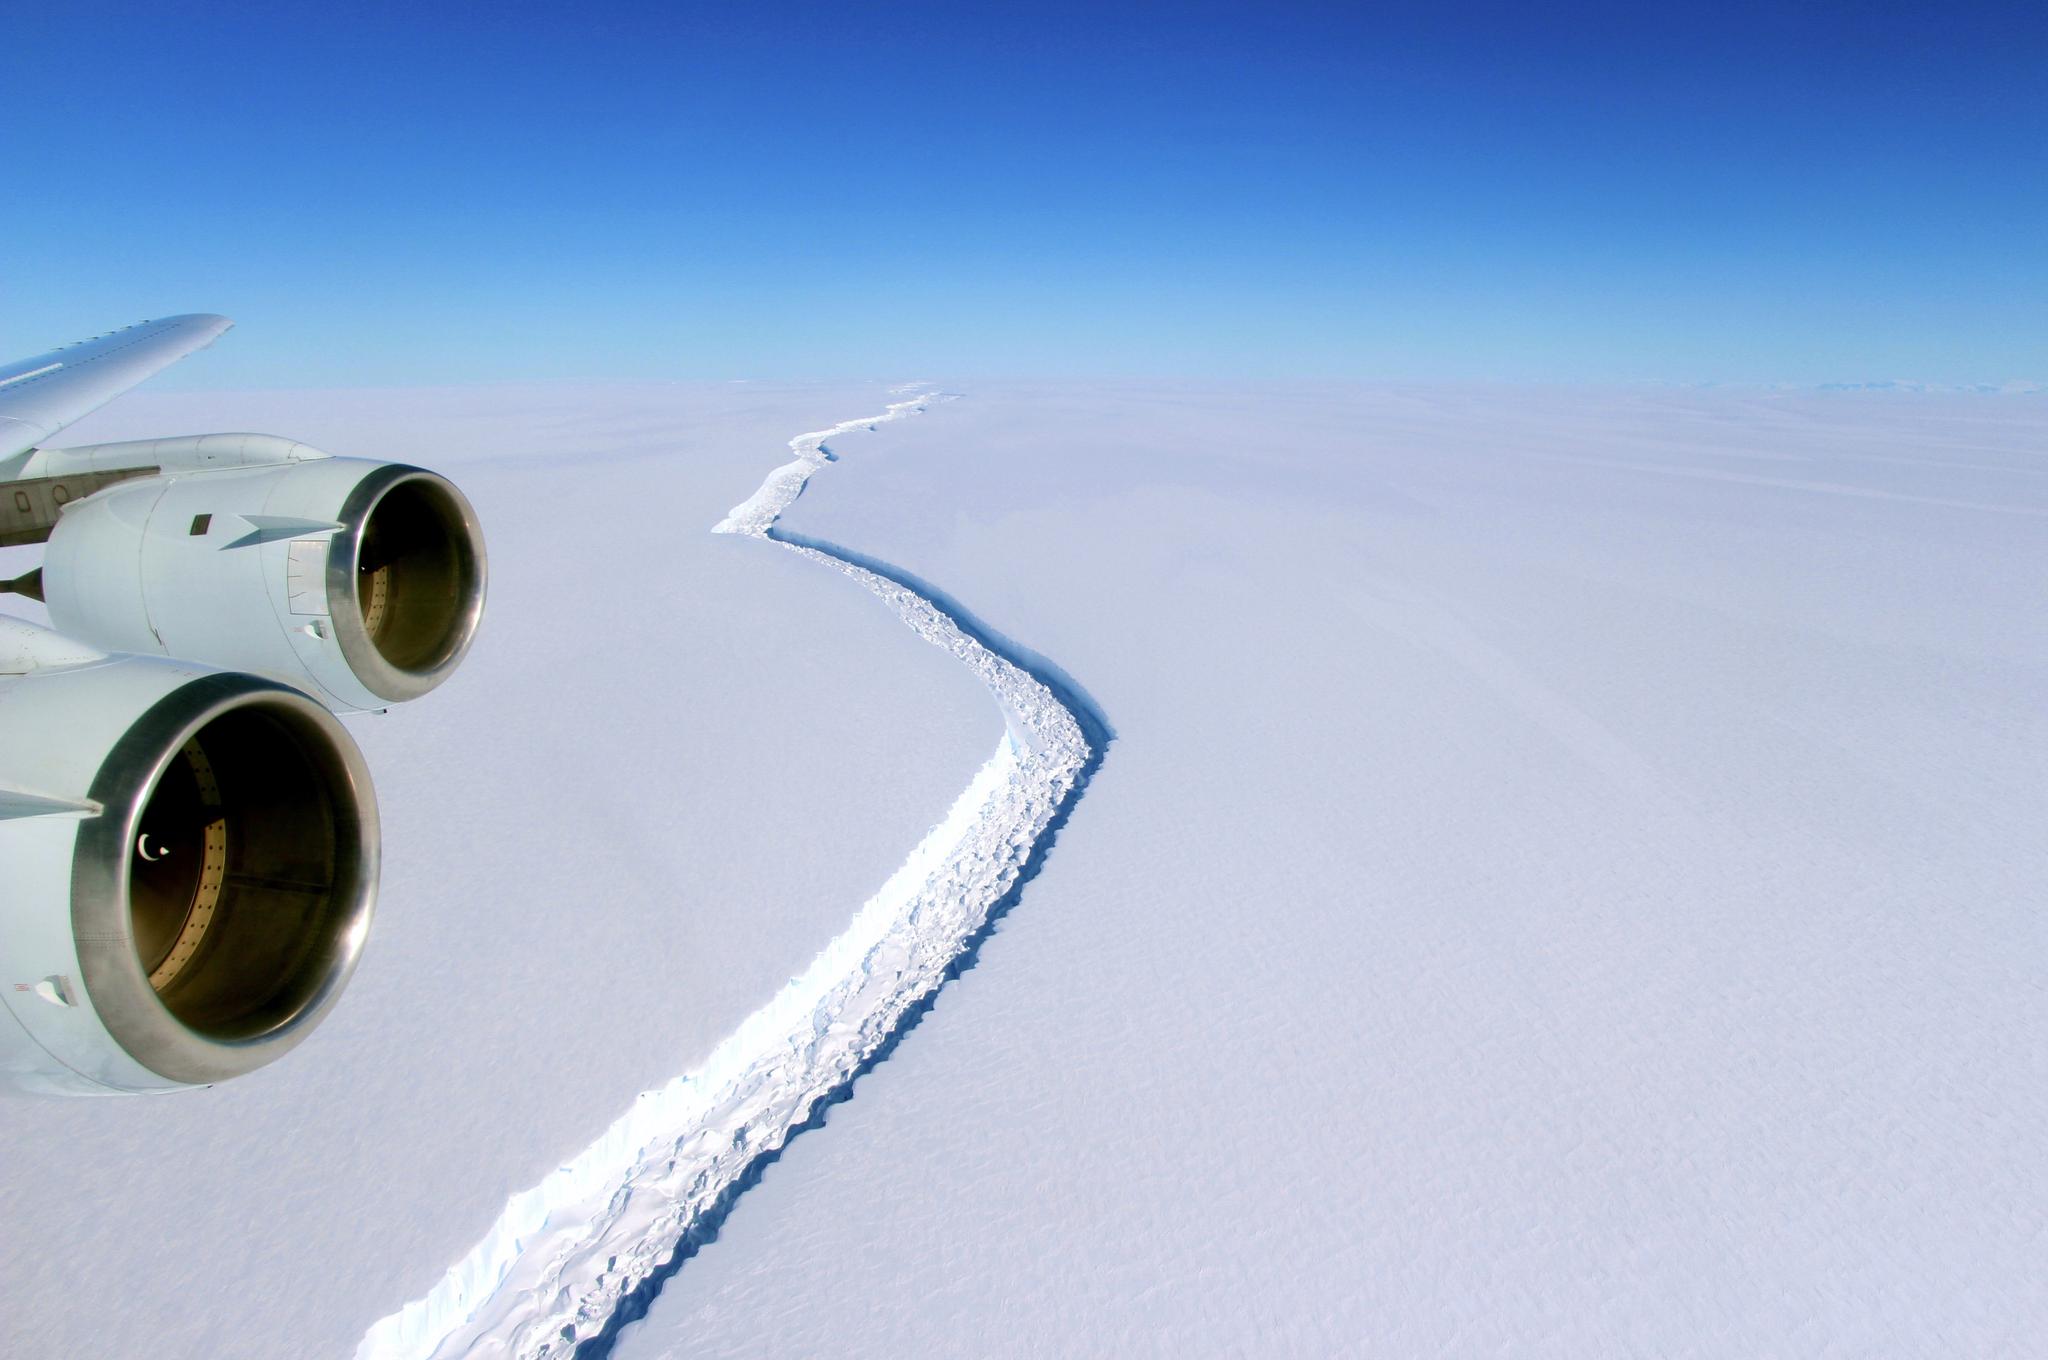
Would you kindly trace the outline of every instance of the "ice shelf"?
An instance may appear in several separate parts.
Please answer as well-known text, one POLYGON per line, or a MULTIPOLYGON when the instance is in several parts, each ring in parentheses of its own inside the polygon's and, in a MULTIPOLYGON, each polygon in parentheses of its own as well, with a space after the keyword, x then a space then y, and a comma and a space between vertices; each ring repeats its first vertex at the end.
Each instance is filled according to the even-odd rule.
POLYGON ((1095 752, 1076 714, 1040 679, 977 640, 931 598, 822 548, 777 540, 772 525, 831 456, 827 440, 922 412, 934 397, 924 393, 890 405, 883 415, 849 421, 790 440, 794 459, 770 472, 759 489, 713 530, 759 538, 848 575, 892 607, 909 628, 968 667, 985 683, 1005 714, 1006 730, 996 749, 944 817, 806 969, 716 1048, 702 1066, 640 1096, 601 1136, 532 1188, 513 1195, 483 1238, 424 1295, 374 1324, 357 1350, 360 1360, 457 1356, 561 1357, 603 1333, 626 1301, 655 1281, 695 1225, 726 1202, 749 1168, 781 1147, 821 1103, 844 1089, 934 991, 1013 887, 1079 788, 1095 752))

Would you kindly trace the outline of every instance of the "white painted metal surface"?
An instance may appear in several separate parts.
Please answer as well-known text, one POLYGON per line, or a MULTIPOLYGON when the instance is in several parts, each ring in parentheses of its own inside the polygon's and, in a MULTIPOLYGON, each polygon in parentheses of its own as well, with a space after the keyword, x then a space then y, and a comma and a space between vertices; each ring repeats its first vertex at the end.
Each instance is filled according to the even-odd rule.
POLYGON ((11 461, 177 360, 210 344, 234 324, 225 317, 208 314, 188 314, 140 323, 44 354, 0 367, 0 479, 24 475, 11 461))
POLYGON ((201 434, 56 448, 40 448, 10 463, 12 477, 56 477, 88 472, 109 472, 137 468, 155 468, 167 473, 198 472, 285 464, 329 457, 322 451, 283 436, 243 432, 201 434))
POLYGON ((434 474, 394 464, 338 459, 284 436, 242 433, 203 434, 56 449, 40 447, 51 435, 230 328, 226 317, 193 315, 148 322, 0 368, 0 484, 17 481, 11 543, 47 543, 41 567, 12 586, 45 601, 57 631, 0 615, 0 1086, 45 1094, 110 1094, 209 1084, 272 1061, 319 1022, 347 982, 369 922, 379 864, 375 803, 358 750, 330 713, 384 707, 430 690, 460 664, 482 609, 485 560, 473 513, 460 492, 434 474), (153 866, 174 851, 158 833, 202 827, 204 856, 193 880, 153 866), (184 794, 173 767, 198 780, 184 794))
MULTIPOLYGON (((143 478, 113 486, 67 509, 51 535, 43 569, 47 604, 57 628, 107 650, 201 658, 210 664, 272 677, 310 692, 336 711, 378 710, 407 695, 393 692, 365 662, 360 645, 349 655, 349 629, 363 630, 359 604, 345 588, 354 581, 354 560, 330 563, 330 550, 345 554, 357 540, 341 531, 361 528, 359 488, 394 465, 319 455, 279 465, 143 478)), ((445 676, 460 660, 460 648, 438 673, 445 676)))

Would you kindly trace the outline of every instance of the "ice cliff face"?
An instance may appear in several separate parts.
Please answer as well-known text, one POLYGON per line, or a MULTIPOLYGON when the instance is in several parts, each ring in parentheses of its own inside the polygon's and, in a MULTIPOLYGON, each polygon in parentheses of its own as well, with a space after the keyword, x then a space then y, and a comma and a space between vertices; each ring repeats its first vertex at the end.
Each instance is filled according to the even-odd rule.
POLYGON ((976 638, 951 615, 919 591, 821 547, 776 539, 773 524, 830 458, 827 440, 919 413, 933 397, 919 395, 891 405, 883 415, 850 421, 791 440, 794 455, 713 530, 763 539, 849 576, 893 608, 908 627, 967 666, 985 683, 1005 714, 1004 739, 945 816, 807 969, 721 1043, 701 1067, 637 1098, 601 1137, 535 1186, 512 1197, 491 1230, 426 1295, 378 1322, 360 1344, 358 1357, 568 1356, 645 1307, 690 1234, 730 1203, 748 1173, 851 1082, 932 995, 1039 853, 1099 754, 1076 714, 1043 681, 976 638))

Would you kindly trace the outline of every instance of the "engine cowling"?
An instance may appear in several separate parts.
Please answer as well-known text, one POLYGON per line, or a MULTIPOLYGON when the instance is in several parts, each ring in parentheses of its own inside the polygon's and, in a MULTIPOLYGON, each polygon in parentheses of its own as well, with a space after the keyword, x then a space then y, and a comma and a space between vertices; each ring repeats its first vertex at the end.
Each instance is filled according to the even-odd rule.
POLYGON ((10 789, 0 794, 0 1006, 0 1080, 17 1089, 49 1094, 112 1094, 209 1084, 253 1071, 292 1049, 326 1016, 355 968, 373 913, 380 844, 374 796, 362 755, 332 714, 310 697, 270 680, 155 658, 81 653, 60 665, 0 676, 0 737, 10 789))
POLYGON ((484 606, 487 556, 473 509, 453 484, 434 473, 405 465, 316 456, 280 465, 166 472, 122 482, 67 507, 50 534, 40 582, 52 621, 63 632, 109 651, 191 657, 215 666, 266 675, 305 689, 337 711, 376 709, 421 696, 445 680, 467 654, 484 606))

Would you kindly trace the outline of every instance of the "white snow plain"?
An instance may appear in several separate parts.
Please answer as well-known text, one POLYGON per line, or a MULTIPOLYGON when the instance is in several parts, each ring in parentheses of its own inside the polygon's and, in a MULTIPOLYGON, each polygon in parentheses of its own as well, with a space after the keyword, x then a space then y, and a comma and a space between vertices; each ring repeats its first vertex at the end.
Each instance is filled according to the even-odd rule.
MULTIPOLYGON (((654 1295, 686 1238, 713 1230, 763 1158, 773 1155, 896 1037, 1014 891, 1095 754, 1076 715, 1042 682, 975 639, 922 594, 817 547, 783 544, 801 559, 848 576, 891 607, 913 633, 949 653, 987 686, 1005 722, 997 748, 947 814, 803 972, 748 1018, 697 1068, 640 1097, 604 1134, 538 1185, 516 1195, 480 1241, 425 1295, 374 1325, 358 1352, 360 1360, 465 1355, 555 1357, 603 1346, 654 1295)), ((771 470, 758 491, 721 520, 712 532, 772 541, 774 524, 832 457, 826 441, 923 412, 929 398, 912 396, 872 418, 858 418, 792 438, 793 460, 771 470)))
MULTIPOLYGON (((840 935, 1012 736, 977 675, 902 626, 918 599, 1052 682, 1106 751, 1026 888, 911 1032, 698 1227, 617 1356, 844 1354, 1989 1354, 2025 1352, 2048 1320, 2048 930, 2040 913, 2048 726, 2048 409, 2038 397, 979 383, 909 419, 830 441, 844 458, 781 514, 777 534, 832 561, 708 531, 792 440, 903 399, 872 388, 651 387, 129 397, 77 438, 251 427, 444 469, 477 500, 494 553, 492 612, 471 663, 421 704, 358 722, 386 811, 386 890, 364 968, 332 1020, 286 1062, 218 1090, 159 1100, 7 1103, 5 1350, 82 1356, 342 1354, 468 1259, 514 1197, 595 1143, 636 1098, 704 1065, 840 935)), ((629 1209, 658 1257, 681 1225, 629 1209)), ((563 1299, 513 1292, 510 1312, 546 1317, 563 1299)))
POLYGON ((2048 773, 2048 406, 2033 398, 1662 391, 1604 393, 982 385, 863 447, 781 527, 865 551, 968 602, 984 623, 1050 656, 1092 695, 1117 735, 1039 877, 914 1034, 780 1158, 615 1348, 622 1360, 691 1355, 2007 1355, 2033 1352, 2048 1321, 2048 773))

